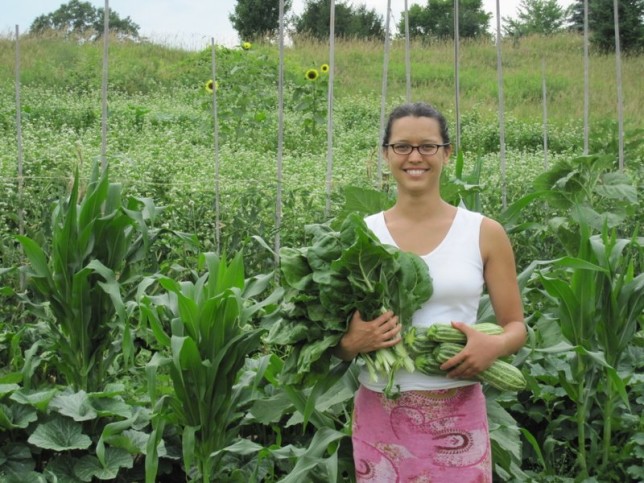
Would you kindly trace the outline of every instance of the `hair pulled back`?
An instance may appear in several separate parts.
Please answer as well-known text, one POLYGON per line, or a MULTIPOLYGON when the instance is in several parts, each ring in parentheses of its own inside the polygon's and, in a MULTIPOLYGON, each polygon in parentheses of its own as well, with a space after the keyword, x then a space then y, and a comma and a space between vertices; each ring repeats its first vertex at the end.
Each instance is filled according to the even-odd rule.
POLYGON ((431 105, 423 102, 417 102, 413 103, 407 103, 400 105, 392 110, 389 116, 385 129, 383 139, 383 145, 389 144, 392 125, 395 120, 406 117, 425 117, 437 120, 439 124, 441 137, 443 143, 450 143, 447 122, 443 114, 431 105))

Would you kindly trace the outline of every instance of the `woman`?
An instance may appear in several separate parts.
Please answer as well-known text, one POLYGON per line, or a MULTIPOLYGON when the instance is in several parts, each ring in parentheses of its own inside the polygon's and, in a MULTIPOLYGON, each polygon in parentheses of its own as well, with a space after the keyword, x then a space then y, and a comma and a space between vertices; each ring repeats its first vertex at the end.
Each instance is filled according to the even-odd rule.
MULTIPOLYGON (((396 204, 386 211, 367 217, 366 222, 382 242, 420 255, 428 265, 433 284, 433 294, 429 301, 414 314, 412 324, 423 328, 435 323, 451 323, 468 337, 464 349, 441 366, 447 376, 430 376, 401 370, 395 375, 402 394, 397 400, 388 400, 382 392, 386 384, 384 377, 374 383, 365 369, 359 376, 361 384, 356 395, 352 438, 357 480, 385 482, 492 482, 491 454, 485 400, 481 387, 474 377, 493 363, 497 358, 515 353, 525 344, 526 333, 512 247, 503 227, 497 222, 476 213, 450 205, 442 199, 440 192, 441 173, 452 152, 445 117, 431 106, 423 103, 403 104, 392 111, 384 135, 382 150, 398 189, 396 204), (504 334, 492 336, 480 333, 470 327, 476 320, 479 301, 485 285, 498 322, 504 329, 504 334)), ((400 342, 401 327, 395 314, 388 312, 372 321, 364 321, 356 311, 335 353, 344 360, 351 360, 359 354, 393 346, 400 342)))

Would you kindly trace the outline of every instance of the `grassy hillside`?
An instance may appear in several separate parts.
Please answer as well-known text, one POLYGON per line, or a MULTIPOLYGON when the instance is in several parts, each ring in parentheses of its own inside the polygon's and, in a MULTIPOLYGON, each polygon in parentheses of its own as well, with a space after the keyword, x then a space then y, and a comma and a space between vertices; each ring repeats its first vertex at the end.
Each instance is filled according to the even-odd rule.
MULTIPOLYGON (((534 37, 523 39, 516 43, 508 40, 502 46, 505 97, 507 113, 521 120, 542 120, 542 72, 545 65, 549 117, 554 122, 565 122, 583 117, 583 75, 582 38, 571 33, 550 37, 534 37)), ((100 89, 102 43, 79 45, 55 38, 25 38, 21 39, 22 81, 24 85, 68 88, 100 89)), ((110 47, 110 80, 112 88, 131 93, 184 85, 194 80, 195 60, 204 58, 202 54, 146 43, 114 43, 110 47)), ((460 47, 460 72, 461 104, 463 112, 475 110, 495 118, 498 104, 496 47, 491 41, 463 41, 460 47)), ((410 46, 412 98, 430 101, 448 111, 454 106, 454 51, 452 42, 426 44, 415 42, 410 46)), ((381 96, 383 64, 383 45, 379 43, 336 40, 336 98, 358 95, 381 96)), ((590 61, 591 117, 596 121, 616 118, 617 93, 614 56, 593 54, 590 61)), ((630 125, 642 124, 638 111, 644 100, 644 91, 641 87, 644 69, 641 56, 624 57, 622 67, 625 118, 630 125)), ((328 61, 329 48, 327 44, 310 41, 299 41, 285 52, 287 68, 294 71, 318 66, 328 61)), ((404 41, 393 41, 390 54, 388 98, 396 99, 406 95, 406 82, 404 41)), ((14 42, 0 38, 0 80, 3 85, 13 81, 15 59, 14 42)), ((274 60, 278 57, 277 47, 270 45, 255 45, 254 49, 274 60)))
MULTIPOLYGON (((215 154, 212 95, 203 88, 212 75, 210 48, 195 53, 152 44, 115 42, 110 45, 107 150, 112 179, 122 182, 130 194, 150 197, 167 207, 163 218, 168 225, 211 241, 214 230, 213 195, 217 171, 222 210, 221 225, 236 228, 228 246, 235 247, 249 233, 272 237, 277 185, 277 95, 278 51, 274 45, 254 45, 251 50, 217 48, 218 150, 215 154)), ((507 169, 501 168, 496 83, 496 46, 482 42, 464 42, 461 49, 462 150, 467 174, 481 163, 482 210, 492 217, 502 209, 503 189, 510 204, 531 189, 531 181, 544 170, 545 165, 583 153, 583 68, 580 37, 565 35, 556 37, 523 39, 518 45, 503 44, 505 81, 507 169), (543 152, 541 53, 547 53, 549 102, 548 159, 543 152)), ((282 147, 283 233, 296 238, 305 223, 324 219, 326 199, 332 192, 335 208, 340 201, 339 191, 346 185, 381 186, 376 175, 382 167, 378 154, 383 48, 375 43, 337 41, 336 46, 336 73, 332 172, 329 179, 327 137, 327 77, 323 75, 313 83, 305 80, 305 71, 328 62, 328 45, 301 40, 285 52, 284 130, 282 147)), ((21 38, 21 92, 26 218, 37 232, 49 203, 63 193, 76 166, 86 170, 102 151, 101 92, 102 44, 77 44, 60 38, 21 38)), ((15 229, 16 178, 18 153, 16 137, 14 42, 0 39, 0 239, 15 229)), ((450 43, 423 45, 418 43, 411 47, 412 99, 431 101, 444 111, 454 128, 453 47, 450 43)), ((617 154, 614 57, 592 55, 591 153, 617 154)), ((637 141, 636 129, 643 126, 637 107, 644 102, 644 92, 637 88, 643 76, 641 57, 624 58, 624 90, 627 136, 626 165, 641 180, 644 143, 637 141)), ((395 41, 391 49, 387 109, 405 99, 404 45, 395 41)))

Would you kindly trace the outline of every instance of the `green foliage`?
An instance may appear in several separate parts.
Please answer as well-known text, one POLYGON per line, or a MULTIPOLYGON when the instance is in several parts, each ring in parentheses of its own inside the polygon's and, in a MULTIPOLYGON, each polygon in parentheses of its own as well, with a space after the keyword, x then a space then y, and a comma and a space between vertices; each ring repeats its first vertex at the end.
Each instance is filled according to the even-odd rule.
MULTIPOLYGON (((428 0, 425 6, 414 4, 410 6, 408 12, 410 36, 421 38, 425 41, 433 39, 454 38, 454 3, 450 0, 428 0)), ((482 0, 461 0, 459 11, 459 37, 464 38, 486 37, 488 25, 492 15, 484 11, 482 0)), ((405 37, 405 19, 402 14, 398 26, 398 36, 405 37)))
POLYGON ((101 174, 96 162, 86 192, 81 195, 80 177, 77 170, 69 199, 58 201, 52 216, 51 246, 45 252, 36 241, 25 236, 17 236, 29 261, 24 269, 30 289, 25 301, 33 314, 48 322, 49 330, 45 336, 49 348, 55 355, 53 362, 68 384, 77 389, 95 391, 102 387, 116 357, 122 353, 127 362, 132 356, 131 337, 124 291, 137 280, 144 266, 148 250, 158 231, 148 229, 156 214, 156 210, 150 199, 122 201, 120 184, 109 182, 106 169, 101 174))
MULTIPOLYGON (((53 30, 69 35, 74 35, 83 38, 99 39, 104 33, 104 19, 105 13, 104 8, 96 8, 89 2, 84 2, 77 0, 71 0, 67 3, 62 5, 53 12, 39 16, 33 22, 30 28, 30 33, 38 35, 53 30)), ((110 9, 109 16, 109 30, 120 37, 134 39, 138 38, 139 26, 128 17, 121 19, 118 13, 110 9)))
MULTIPOLYGON (((241 39, 250 40, 255 40, 267 38, 274 38, 279 31, 279 0, 237 0, 234 11, 229 17, 233 27, 237 32, 241 39)), ((292 0, 285 0, 283 8, 283 13, 285 18, 291 8, 292 0)))
MULTIPOLYGON (((644 48, 644 0, 619 0, 618 5, 618 10, 620 45, 622 52, 641 53, 644 48)), ((588 0, 588 15, 589 29, 591 33, 591 42, 601 52, 614 52, 615 45, 614 5, 613 0, 588 0)), ((568 19, 571 29, 583 33, 584 23, 584 0, 577 0, 568 8, 568 19)))
MULTIPOLYGON (((398 315, 403 327, 410 327, 412 314, 432 295, 431 278, 424 263, 417 255, 403 252, 394 247, 383 245, 367 227, 361 215, 354 213, 343 219, 337 231, 327 225, 308 225, 307 230, 312 239, 309 245, 297 248, 283 247, 280 251, 280 267, 286 292, 279 316, 272 325, 266 340, 268 344, 279 346, 291 346, 282 378, 285 384, 301 385, 315 382, 326 375, 333 364, 333 358, 329 349, 335 346, 346 331, 348 321, 357 309, 365 321, 373 320, 387 310, 391 310, 398 315)), ((393 376, 398 367, 413 370, 409 357, 401 343, 391 348, 380 350, 372 354, 360 354, 359 359, 366 364, 372 378, 386 377, 388 382, 385 392, 389 396, 394 395, 393 376)))
MULTIPOLYGON (((334 7, 335 15, 335 36, 339 38, 384 39, 384 30, 382 18, 376 13, 375 9, 369 9, 364 5, 356 7, 340 2, 336 2, 334 7)), ((303 13, 294 19, 295 32, 301 36, 309 36, 321 40, 329 38, 330 0, 307 0, 303 13)))
POLYGON ((559 4, 557 0, 522 0, 518 8, 518 14, 516 19, 510 18, 504 18, 505 25, 504 30, 505 34, 515 37, 536 34, 551 35, 560 31, 563 29, 565 20, 565 11, 559 4))
MULTIPOLYGON (((206 271, 193 281, 179 282, 166 276, 157 280, 166 292, 152 297, 143 297, 141 310, 159 345, 170 352, 168 359, 161 363, 169 365, 174 392, 169 401, 172 413, 183 432, 182 441, 183 460, 186 473, 192 475, 194 465, 201 481, 207 483, 220 476, 220 463, 222 452, 232 442, 239 431, 237 421, 243 417, 241 405, 246 394, 236 386, 239 372, 248 356, 258 349, 263 330, 252 326, 253 319, 274 306, 281 294, 278 290, 264 300, 256 300, 267 288, 271 280, 270 276, 258 276, 246 281, 241 253, 237 255, 229 262, 213 253, 205 253, 200 258, 200 268, 206 271), (171 335, 166 334, 164 326, 171 326, 171 335)), ((149 472, 145 480, 153 482, 155 474, 149 472)), ((151 399, 156 400, 156 392, 151 385, 151 399)), ((256 385, 262 376, 260 372, 255 379, 256 385)), ((151 368, 156 369, 160 362, 155 361, 151 368)))

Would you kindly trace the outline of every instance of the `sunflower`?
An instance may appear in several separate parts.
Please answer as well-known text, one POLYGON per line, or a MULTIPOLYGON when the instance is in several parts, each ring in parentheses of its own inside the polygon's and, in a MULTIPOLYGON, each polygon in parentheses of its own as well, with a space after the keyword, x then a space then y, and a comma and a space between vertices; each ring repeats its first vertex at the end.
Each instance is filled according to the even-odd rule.
POLYGON ((243 42, 242 45, 241 44, 243 50, 250 50, 252 46, 251 42, 245 41, 247 42, 243 42))
POLYGON ((330 69, 329 65, 325 63, 321 65, 320 69, 322 73, 328 73, 330 69))
POLYGON ((206 91, 209 93, 213 93, 214 90, 218 90, 218 82, 215 82, 211 79, 206 82, 204 86, 206 91))
POLYGON ((317 69, 308 69, 305 74, 305 76, 306 80, 311 81, 315 81, 319 76, 317 69))

